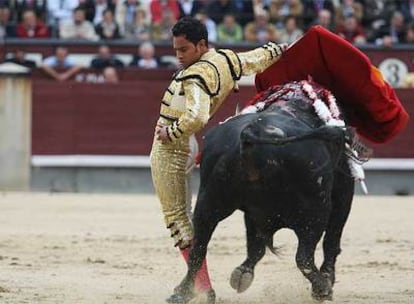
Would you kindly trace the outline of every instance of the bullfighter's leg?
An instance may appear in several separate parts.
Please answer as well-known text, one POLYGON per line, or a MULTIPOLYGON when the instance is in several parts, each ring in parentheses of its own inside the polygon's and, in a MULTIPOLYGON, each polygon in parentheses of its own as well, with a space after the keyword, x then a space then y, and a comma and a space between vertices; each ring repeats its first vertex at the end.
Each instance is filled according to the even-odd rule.
POLYGON ((298 247, 296 255, 296 260, 297 266, 306 278, 311 282, 312 286, 312 295, 314 299, 321 301, 326 300, 330 300, 332 296, 332 285, 330 281, 324 276, 321 273, 318 269, 315 264, 314 257, 316 246, 322 235, 324 229, 317 229, 309 224, 309 228, 305 231, 295 231, 298 237, 298 247))
MULTIPOLYGON (((160 201, 167 228, 171 230, 171 236, 174 241, 174 245, 179 248, 187 263, 188 257, 188 251, 193 239, 193 229, 191 221, 188 216, 186 210, 187 191, 186 186, 186 170, 189 151, 188 139, 185 138, 175 143, 167 144, 163 144, 158 141, 154 140, 151 156, 151 167, 154 186, 160 201)), ((202 263, 203 267, 196 274, 196 286, 199 291, 210 292, 211 286, 206 263, 202 263)), ((170 303, 182 303, 182 296, 175 291, 175 294, 170 297, 167 301, 170 303)))
POLYGON ((243 292, 249 288, 254 278, 254 269, 257 263, 261 260, 265 253, 266 240, 264 236, 263 236, 258 233, 254 223, 250 217, 245 212, 244 216, 246 229, 247 243, 247 253, 248 255, 245 261, 233 271, 230 280, 230 285, 239 293, 243 292))
POLYGON ((332 200, 333 207, 327 230, 325 234, 323 244, 324 260, 320 269, 321 273, 329 279, 334 286, 335 281, 335 265, 337 256, 341 253, 340 243, 343 229, 349 215, 353 197, 354 180, 350 176, 339 172, 335 178, 337 182, 334 186, 332 200))
MULTIPOLYGON (((181 292, 187 301, 194 297, 194 283, 197 282, 196 275, 197 271, 201 268, 206 257, 208 244, 217 225, 221 220, 229 216, 235 210, 233 209, 224 210, 220 213, 217 212, 217 205, 223 206, 218 194, 213 191, 200 191, 195 207, 193 219, 194 229, 194 239, 190 251, 188 265, 188 270, 186 275, 178 287, 181 292)), ((207 295, 207 299, 204 303, 212 304, 215 303, 215 294, 212 287, 207 295)))

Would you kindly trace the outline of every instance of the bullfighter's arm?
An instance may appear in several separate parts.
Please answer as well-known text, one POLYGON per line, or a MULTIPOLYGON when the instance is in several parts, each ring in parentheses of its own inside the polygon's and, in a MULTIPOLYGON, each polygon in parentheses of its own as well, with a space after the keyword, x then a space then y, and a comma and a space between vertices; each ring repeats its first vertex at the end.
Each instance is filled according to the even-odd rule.
POLYGON ((210 96, 202 87, 197 79, 190 79, 192 78, 183 81, 183 88, 186 101, 186 109, 179 119, 173 122, 167 129, 168 136, 171 141, 175 141, 183 135, 189 136, 200 130, 209 121, 210 101, 210 96))
POLYGON ((249 75, 262 72, 274 63, 279 60, 282 54, 287 48, 287 44, 278 44, 271 42, 269 42, 261 47, 260 47, 250 51, 238 53, 237 54, 240 60, 241 65, 242 75, 249 75))

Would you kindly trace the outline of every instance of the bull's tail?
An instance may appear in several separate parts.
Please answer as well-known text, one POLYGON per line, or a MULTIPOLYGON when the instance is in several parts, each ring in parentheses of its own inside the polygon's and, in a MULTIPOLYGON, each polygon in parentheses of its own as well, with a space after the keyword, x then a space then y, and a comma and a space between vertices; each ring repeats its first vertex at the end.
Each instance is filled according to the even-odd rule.
POLYGON ((348 129, 344 127, 332 126, 323 125, 306 133, 296 136, 285 137, 279 136, 260 137, 256 135, 250 127, 243 129, 241 133, 241 139, 242 143, 249 144, 263 144, 282 145, 298 141, 312 139, 319 139, 327 141, 345 140, 348 129))

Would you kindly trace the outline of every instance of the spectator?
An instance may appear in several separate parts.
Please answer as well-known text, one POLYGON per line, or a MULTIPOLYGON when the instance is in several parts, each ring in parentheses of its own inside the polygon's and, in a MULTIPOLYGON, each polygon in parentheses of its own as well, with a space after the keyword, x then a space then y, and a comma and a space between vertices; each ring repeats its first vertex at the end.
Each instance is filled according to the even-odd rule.
POLYGON ((203 23, 206 27, 208 32, 208 38, 209 42, 213 42, 213 43, 217 41, 217 30, 216 23, 208 16, 206 11, 204 10, 200 10, 195 17, 197 19, 203 23))
POLYGON ((159 67, 159 60, 155 55, 155 49, 152 43, 148 41, 141 44, 138 49, 138 54, 134 56, 133 60, 130 64, 131 67, 136 67, 144 69, 153 69, 159 67))
POLYGON ((23 16, 25 11, 29 10, 34 12, 36 16, 39 20, 45 21, 46 13, 46 1, 44 0, 18 0, 16 1, 12 1, 12 10, 15 14, 14 19, 17 23, 23 21, 23 16))
POLYGON ((407 43, 413 45, 414 45, 414 22, 411 22, 407 27, 406 35, 405 39, 405 43, 407 43))
POLYGON ((345 18, 344 23, 338 27, 336 33, 343 38, 349 42, 353 44, 361 44, 366 43, 366 39, 365 35, 364 30, 360 24, 359 24, 358 20, 355 16, 351 15, 346 17, 345 18))
POLYGON ((96 32, 98 36, 102 39, 106 40, 117 39, 121 38, 121 37, 118 24, 114 21, 114 18, 112 10, 108 9, 106 9, 103 14, 103 20, 96 27, 96 32))
POLYGON ((121 35, 123 35, 126 29, 134 26, 135 20, 135 15, 137 10, 143 10, 146 12, 147 22, 150 22, 149 7, 148 5, 149 1, 127 0, 118 0, 116 7, 115 19, 120 27, 121 35))
POLYGON ((363 8, 362 4, 353 0, 341 0, 340 5, 335 8, 335 18, 337 27, 342 25, 345 23, 345 19, 350 16, 354 16, 357 20, 359 24, 361 24, 363 17, 363 8))
POLYGON ((242 26, 238 23, 237 22, 235 16, 231 14, 226 14, 223 19, 222 23, 218 25, 217 30, 217 40, 218 42, 229 43, 241 42, 243 39, 243 31, 242 26))
POLYGON ((194 17, 200 10, 205 9, 205 5, 203 2, 205 1, 195 0, 178 0, 179 9, 180 13, 180 18, 184 17, 185 16, 192 16, 194 17))
POLYGON ((172 17, 170 15, 170 18, 174 18, 174 22, 178 20, 180 16, 179 3, 175 0, 151 0, 150 6, 150 10, 152 21, 152 23, 156 24, 162 22, 163 18, 163 15, 167 13, 171 13, 172 17))
POLYGON ((363 14, 362 25, 366 28, 367 36, 369 41, 375 41, 375 35, 381 27, 385 26, 389 21, 394 11, 398 11, 398 6, 395 0, 389 0, 385 1, 381 0, 363 0, 363 14))
POLYGON ((236 4, 234 0, 212 0, 207 7, 207 15, 217 24, 223 22, 224 15, 228 14, 232 14, 236 16, 237 16, 239 11, 238 10, 236 4))
POLYGON ((147 14, 147 12, 143 9, 139 9, 135 11, 134 21, 136 21, 132 24, 126 25, 124 33, 124 38, 131 40, 146 41, 150 40, 151 36, 151 27, 148 21, 147 14))
POLYGON ((4 8, 0 8, 0 40, 4 39, 5 38, 15 37, 16 35, 16 29, 15 24, 10 20, 11 16, 10 9, 7 7, 2 7, 4 8))
POLYGON ((29 68, 33 68, 36 67, 36 63, 34 61, 27 59, 26 58, 26 53, 22 50, 16 50, 13 56, 9 58, 6 59, 5 62, 10 62, 24 66, 29 68))
POLYGON ((124 66, 123 62, 116 57, 116 56, 112 54, 110 49, 108 46, 104 45, 99 47, 98 51, 98 55, 91 61, 90 67, 96 69, 103 69, 106 67, 111 66, 117 68, 125 67, 124 66))
POLYGON ((110 83, 114 84, 119 83, 119 78, 117 70, 113 67, 111 66, 107 66, 109 67, 104 68, 102 74, 104 83, 110 83))
MULTIPOLYGON (((95 0, 79 0, 79 5, 76 7, 83 9, 85 13, 85 19, 92 23, 93 23, 96 11, 95 2, 95 0)), ((77 77, 79 75, 78 73, 77 77)))
POLYGON ((64 81, 69 79, 79 71, 83 68, 77 65, 71 60, 69 56, 68 49, 60 46, 55 49, 55 55, 49 57, 44 60, 41 67, 46 73, 55 79, 59 81, 64 81))
POLYGON ((389 47, 397 43, 404 43, 405 41, 406 30, 404 21, 404 17, 402 13, 396 10, 393 14, 389 25, 384 26, 379 29, 376 35, 375 43, 378 45, 381 45, 389 47))
POLYGON ((275 23, 278 28, 282 28, 285 20, 287 16, 301 17, 303 12, 303 6, 300 0, 273 0, 270 4, 269 9, 271 22, 275 23))
MULTIPOLYGON (((303 6, 303 23, 306 30, 312 23, 312 22, 316 20, 318 16, 320 11, 323 9, 325 9, 329 11, 331 15, 331 18, 333 19, 335 15, 335 7, 332 1, 333 0, 302 0, 303 6)), ((333 23, 335 23, 335 20, 333 20, 332 19, 333 23)))
POLYGON ((110 10, 114 16, 115 8, 115 4, 110 0, 94 0, 94 13, 92 21, 93 24, 97 25, 103 21, 105 17, 104 16, 107 10, 110 10))
POLYGON ((50 36, 49 30, 43 22, 37 19, 35 12, 30 10, 28 10, 23 13, 23 20, 17 27, 16 31, 17 37, 22 38, 49 38, 50 36))
POLYGON ((412 22, 414 19, 414 0, 408 0, 404 1, 400 1, 399 4, 398 10, 404 15, 404 19, 409 22, 412 22))
POLYGON ((335 30, 331 12, 329 10, 323 9, 318 12, 318 16, 310 25, 310 26, 319 25, 332 32, 336 31, 335 30))
POLYGON ((254 20, 254 6, 255 6, 257 2, 263 3, 264 1, 269 2, 266 0, 258 0, 248 1, 240 0, 236 0, 236 4, 238 16, 234 15, 236 17, 236 21, 243 27, 248 23, 254 20))
POLYGON ((297 25, 297 18, 294 16, 287 16, 285 19, 284 23, 284 27, 280 30, 280 42, 282 43, 286 43, 290 44, 294 42, 300 38, 303 34, 303 32, 297 25))
POLYGON ((153 24, 151 31, 152 36, 152 40, 157 41, 170 42, 172 39, 172 35, 171 30, 175 23, 176 23, 175 16, 170 11, 166 11, 163 15, 160 23, 153 24))
POLYGON ((76 8, 74 11, 73 18, 72 20, 68 20, 62 23, 60 27, 60 38, 67 39, 77 39, 95 41, 99 39, 99 38, 95 31, 93 24, 85 19, 85 11, 81 8, 76 8))
POLYGON ((256 13, 255 20, 247 24, 244 31, 245 40, 249 42, 260 43, 264 43, 269 41, 278 42, 279 40, 279 34, 276 28, 273 24, 269 23, 269 16, 268 12, 263 10, 256 13))
POLYGON ((64 22, 72 19, 74 9, 79 5, 79 0, 51 0, 47 1, 46 0, 47 6, 48 25, 49 23, 53 28, 58 28, 61 22, 64 22))

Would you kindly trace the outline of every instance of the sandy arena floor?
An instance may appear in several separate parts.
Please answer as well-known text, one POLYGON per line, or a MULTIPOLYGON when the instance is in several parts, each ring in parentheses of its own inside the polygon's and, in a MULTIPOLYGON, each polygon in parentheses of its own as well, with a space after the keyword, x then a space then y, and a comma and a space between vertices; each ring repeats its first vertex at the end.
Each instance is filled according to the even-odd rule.
MULTIPOLYGON (((185 266, 178 256, 164 227, 158 202, 154 196, 126 195, 34 194, 2 193, 0 199, 0 303, 77 303, 96 304, 111 303, 161 304, 184 275, 185 266)), ((343 253, 339 256, 337 266, 337 282, 334 288, 334 303, 371 304, 414 303, 414 197, 365 197, 357 196, 344 233, 342 245, 343 253)), ((236 213, 220 224, 209 247, 209 261, 212 280, 218 296, 217 303, 236 303, 255 304, 314 303, 310 296, 310 286, 297 269, 294 262, 296 239, 292 232, 284 229, 275 235, 275 245, 284 245, 282 258, 268 253, 257 266, 255 280, 246 293, 238 294, 229 286, 229 277, 232 270, 242 262, 245 257, 244 231, 241 213, 236 213)), ((320 247, 317 253, 317 261, 321 260, 320 247)))

